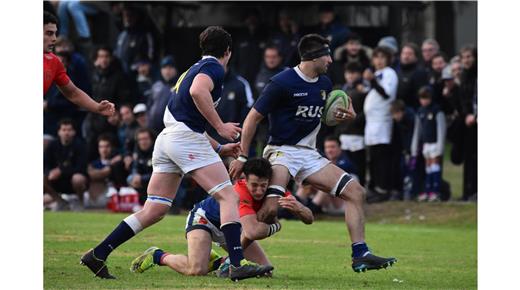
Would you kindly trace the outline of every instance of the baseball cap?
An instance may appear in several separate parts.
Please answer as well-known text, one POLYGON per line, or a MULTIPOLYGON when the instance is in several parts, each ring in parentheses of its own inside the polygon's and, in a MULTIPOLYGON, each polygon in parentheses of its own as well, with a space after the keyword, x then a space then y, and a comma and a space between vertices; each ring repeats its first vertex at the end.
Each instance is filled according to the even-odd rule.
POLYGON ((145 104, 141 103, 138 104, 134 106, 136 107, 133 108, 133 112, 134 114, 145 113, 147 110, 147 108, 145 104))
POLYGON ((398 52, 399 51, 397 41, 395 37, 391 36, 388 36, 381 38, 379 42, 378 41, 378 46, 381 46, 389 48, 392 52, 394 54, 398 52))
POLYGON ((169 55, 163 58, 160 63, 161 68, 165 66, 175 66, 175 64, 173 56, 169 55))

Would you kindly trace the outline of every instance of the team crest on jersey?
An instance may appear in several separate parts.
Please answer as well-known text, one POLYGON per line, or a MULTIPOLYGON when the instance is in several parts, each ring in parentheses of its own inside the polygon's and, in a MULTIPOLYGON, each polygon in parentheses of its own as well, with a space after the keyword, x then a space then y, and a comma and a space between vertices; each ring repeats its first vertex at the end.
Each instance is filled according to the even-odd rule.
POLYGON ((324 90, 320 90, 320 93, 322 97, 322 100, 325 100, 327 96, 326 91, 324 90))

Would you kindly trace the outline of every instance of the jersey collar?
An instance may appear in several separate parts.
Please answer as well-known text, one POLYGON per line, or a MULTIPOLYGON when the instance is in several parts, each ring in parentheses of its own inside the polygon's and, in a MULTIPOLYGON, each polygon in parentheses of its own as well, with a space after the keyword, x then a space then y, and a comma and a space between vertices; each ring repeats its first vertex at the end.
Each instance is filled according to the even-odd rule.
POLYGON ((314 78, 310 78, 305 75, 299 68, 298 66, 295 66, 294 69, 299 77, 303 79, 305 81, 311 83, 316 83, 318 81, 319 77, 320 76, 318 76, 314 78))

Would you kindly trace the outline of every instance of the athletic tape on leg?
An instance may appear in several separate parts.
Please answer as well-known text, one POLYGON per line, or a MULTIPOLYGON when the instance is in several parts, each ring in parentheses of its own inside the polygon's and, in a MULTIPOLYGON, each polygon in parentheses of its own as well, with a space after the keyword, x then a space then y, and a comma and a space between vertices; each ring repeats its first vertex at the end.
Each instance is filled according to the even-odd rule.
POLYGON ((143 228, 141 224, 135 215, 136 214, 132 214, 124 219, 124 222, 133 230, 134 234, 136 234, 140 232, 143 228))
POLYGON ((232 186, 232 184, 230 180, 226 180, 228 181, 223 182, 220 184, 214 187, 207 192, 209 193, 207 194, 212 195, 217 192, 228 186, 232 186))
POLYGON ((331 194, 337 197, 338 197, 347 185, 353 180, 355 180, 349 174, 345 173, 340 177, 340 178, 330 193, 331 194))
POLYGON ((164 204, 170 206, 172 206, 173 202, 173 200, 168 198, 163 197, 159 196, 149 195, 148 194, 147 201, 157 203, 164 204))
POLYGON ((272 185, 270 186, 269 186, 266 192, 266 197, 283 197, 285 194, 285 188, 281 186, 276 185, 272 185))

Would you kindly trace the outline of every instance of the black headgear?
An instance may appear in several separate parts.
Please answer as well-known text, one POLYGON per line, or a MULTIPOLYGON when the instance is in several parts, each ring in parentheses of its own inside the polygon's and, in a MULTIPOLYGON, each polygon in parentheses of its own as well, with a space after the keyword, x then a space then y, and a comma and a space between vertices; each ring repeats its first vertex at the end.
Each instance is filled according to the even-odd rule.
POLYGON ((315 59, 325 55, 330 55, 331 53, 331 51, 328 45, 329 44, 323 44, 325 45, 321 48, 320 48, 317 50, 305 53, 306 54, 301 55, 301 60, 303 61, 307 61, 315 59))

